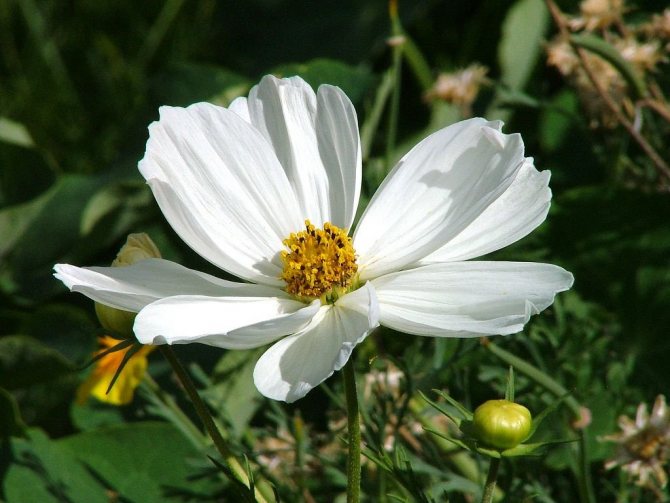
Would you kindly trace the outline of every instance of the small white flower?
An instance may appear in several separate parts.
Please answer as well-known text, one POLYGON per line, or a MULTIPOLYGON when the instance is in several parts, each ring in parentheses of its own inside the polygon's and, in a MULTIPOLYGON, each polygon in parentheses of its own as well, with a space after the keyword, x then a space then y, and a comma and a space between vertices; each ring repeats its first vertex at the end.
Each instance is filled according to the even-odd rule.
POLYGON ((142 344, 203 343, 227 349, 247 349, 275 342, 260 358, 253 373, 256 386, 266 397, 293 402, 345 365, 355 346, 380 324, 411 334, 447 337, 469 337, 520 332, 529 318, 551 304, 556 293, 570 288, 573 276, 558 266, 532 263, 468 261, 503 247, 527 235, 545 219, 551 197, 548 172, 539 173, 525 156, 521 136, 501 134, 502 123, 477 118, 455 124, 430 135, 402 158, 383 183, 361 217, 353 236, 347 237, 353 223, 361 188, 361 157, 356 112, 341 89, 323 84, 316 93, 300 78, 277 79, 268 75, 244 98, 236 99, 228 109, 201 102, 185 108, 161 107, 159 121, 151 124, 145 156, 138 165, 166 218, 182 239, 202 257, 248 283, 226 281, 161 259, 149 259, 125 268, 55 266, 56 276, 72 290, 116 308, 139 312, 133 330, 142 344))

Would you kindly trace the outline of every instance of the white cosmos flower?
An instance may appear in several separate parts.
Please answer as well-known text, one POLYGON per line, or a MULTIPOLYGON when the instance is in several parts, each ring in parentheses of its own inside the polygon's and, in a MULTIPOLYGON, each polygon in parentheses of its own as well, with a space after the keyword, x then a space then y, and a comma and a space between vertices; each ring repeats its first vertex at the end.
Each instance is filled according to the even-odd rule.
POLYGON ((454 124, 427 137, 402 158, 385 180, 362 215, 353 236, 348 237, 356 212, 361 187, 361 155, 356 113, 346 95, 337 87, 321 85, 316 93, 302 79, 266 77, 244 98, 238 98, 227 109, 202 102, 185 108, 161 107, 159 120, 150 125, 146 154, 138 165, 170 225, 191 248, 212 263, 246 282, 231 282, 160 259, 148 259, 124 268, 55 266, 56 276, 72 290, 115 308, 139 312, 133 328, 138 339, 145 344, 203 343, 227 349, 247 349, 274 343, 255 364, 254 383, 264 396, 289 402, 297 400, 346 364, 353 350, 379 324, 410 334, 446 337, 469 337, 520 332, 531 316, 551 305, 555 294, 572 286, 572 275, 560 267, 540 263, 469 261, 519 240, 544 221, 550 204, 549 172, 538 172, 525 154, 521 135, 501 133, 502 123, 477 118, 454 124))

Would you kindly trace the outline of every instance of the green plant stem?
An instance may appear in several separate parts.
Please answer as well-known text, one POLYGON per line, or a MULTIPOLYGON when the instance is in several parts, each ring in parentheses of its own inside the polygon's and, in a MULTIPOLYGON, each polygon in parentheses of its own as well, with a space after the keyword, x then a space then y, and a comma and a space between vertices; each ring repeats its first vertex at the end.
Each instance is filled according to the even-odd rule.
MULTIPOLYGON (((558 397, 562 397, 568 394, 568 390, 559 383, 536 367, 524 360, 503 349, 486 339, 483 346, 506 363, 514 367, 514 369, 526 375, 558 397)), ((565 401, 566 404, 573 414, 575 418, 581 417, 581 405, 572 397, 568 396, 565 401)))
MULTIPOLYGON (((387 173, 391 170, 397 137, 397 130, 399 115, 401 84, 401 77, 404 41, 396 39, 392 48, 393 89, 391 98, 386 142, 385 169, 387 173)), ((403 36, 403 33, 397 11, 397 4, 393 1, 394 7, 390 8, 390 13, 392 28, 392 37, 399 38, 403 36)))
POLYGON ((137 56, 137 60, 140 67, 145 67, 151 60, 156 53, 165 36, 177 18, 185 0, 168 0, 164 5, 155 22, 151 27, 145 40, 137 56))
POLYGON ((383 75, 379 86, 376 93, 372 107, 366 119, 361 128, 361 148, 363 161, 369 160, 373 140, 376 133, 388 100, 393 90, 395 81, 393 68, 389 68, 383 75))
POLYGON ((430 90, 434 82, 432 71, 427 61, 414 41, 406 34, 404 34, 405 38, 403 54, 405 59, 421 87, 424 92, 430 90))
POLYGON ((146 398, 154 403, 156 407, 160 407, 160 414, 165 418, 171 421, 189 440, 196 448, 200 449, 206 445, 207 440, 201 431, 193 423, 181 409, 173 398, 165 392, 159 386, 147 372, 142 379, 141 387, 146 390, 149 395, 146 398))
POLYGON ((483 493, 481 503, 491 503, 493 500, 493 496, 495 492, 497 477, 501 459, 491 457, 490 462, 489 469, 483 493))
MULTIPOLYGON (((169 345, 160 345, 160 350, 171 366, 176 375, 183 386, 206 430, 222 458, 222 462, 237 479, 249 487, 251 486, 245 469, 232 454, 216 425, 206 405, 198 393, 193 382, 178 358, 172 349, 169 345)), ((255 496, 257 501, 261 503, 266 503, 267 499, 255 488, 255 496)))
MULTIPOLYGON (((483 346, 502 360, 527 376, 557 396, 562 397, 568 394, 568 390, 547 374, 524 360, 512 354, 486 339, 483 346)), ((585 428, 581 428, 577 430, 578 436, 578 456, 579 460, 577 474, 581 501, 585 503, 595 503, 595 496, 589 467, 587 447, 585 435, 585 428)), ((569 396, 564 400, 576 420, 582 417, 582 406, 573 397, 569 396)))
POLYGON ((360 414, 356 386, 353 358, 351 357, 343 369, 344 386, 345 390, 347 412, 348 430, 347 485, 347 503, 358 503, 360 499, 361 467, 360 463, 361 449, 360 414))

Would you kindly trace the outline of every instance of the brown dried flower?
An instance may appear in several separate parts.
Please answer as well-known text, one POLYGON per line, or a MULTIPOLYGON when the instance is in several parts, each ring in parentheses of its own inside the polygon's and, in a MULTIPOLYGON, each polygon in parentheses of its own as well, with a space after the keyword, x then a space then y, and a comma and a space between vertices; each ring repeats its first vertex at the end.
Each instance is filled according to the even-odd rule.
POLYGON ((468 110, 476 98, 481 88, 482 84, 486 82, 486 75, 489 69, 475 62, 466 68, 450 73, 443 73, 439 74, 433 86, 426 94, 426 98, 430 100, 438 99, 455 104, 467 110, 468 110))
POLYGON ((670 456, 670 415, 664 395, 659 395, 656 399, 650 416, 646 404, 640 404, 634 421, 626 416, 621 416, 618 422, 621 432, 604 438, 606 440, 615 442, 619 444, 615 457, 604 464, 608 470, 618 466, 634 478, 637 485, 653 490, 658 495, 660 491, 667 483, 667 475, 664 467, 670 456))
POLYGON ((654 40, 642 43, 633 38, 628 38, 615 40, 614 45, 624 59, 632 64, 636 69, 642 73, 655 70, 657 64, 665 59, 658 41, 654 40))
POLYGON ((583 0, 580 5, 581 16, 570 20, 569 25, 571 29, 576 30, 583 29, 589 31, 600 30, 605 29, 621 20, 622 15, 624 11, 624 4, 623 0, 583 0))

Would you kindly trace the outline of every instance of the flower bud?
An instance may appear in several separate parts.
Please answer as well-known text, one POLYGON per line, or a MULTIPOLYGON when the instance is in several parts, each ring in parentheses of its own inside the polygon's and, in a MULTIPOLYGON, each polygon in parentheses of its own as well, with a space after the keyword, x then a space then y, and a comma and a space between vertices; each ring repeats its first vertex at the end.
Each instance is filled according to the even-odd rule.
MULTIPOLYGON (((156 246, 148 235, 144 233, 129 234, 126 242, 117 255, 116 259, 112 263, 112 267, 121 267, 128 266, 145 259, 152 258, 160 258, 161 254, 156 246)), ((132 334, 132 329, 136 313, 110 307, 99 303, 95 303, 95 310, 99 321, 104 328, 120 335, 130 337, 132 334)))
POLYGON ((526 407, 506 400, 489 400, 478 407, 474 412, 473 425, 475 435, 484 445, 502 450, 513 448, 525 440, 530 433, 532 422, 531 414, 526 407))
POLYGON ((127 241, 118 253, 116 259, 110 264, 114 267, 128 266, 145 259, 152 258, 161 258, 160 252, 149 236, 145 233, 136 233, 128 235, 127 241))

